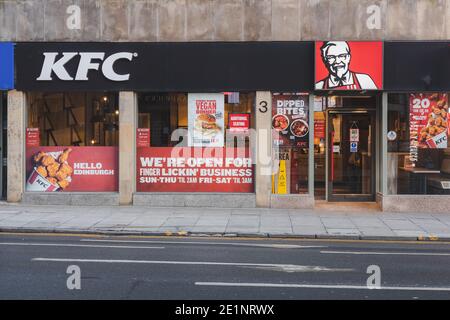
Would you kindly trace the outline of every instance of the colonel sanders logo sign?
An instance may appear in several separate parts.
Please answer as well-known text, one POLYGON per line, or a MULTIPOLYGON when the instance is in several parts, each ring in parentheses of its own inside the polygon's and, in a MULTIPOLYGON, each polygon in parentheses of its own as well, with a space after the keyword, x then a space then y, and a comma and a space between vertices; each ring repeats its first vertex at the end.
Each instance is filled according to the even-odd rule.
POLYGON ((316 78, 315 89, 320 90, 376 90, 382 88, 382 44, 378 42, 356 42, 336 41, 316 42, 316 78))

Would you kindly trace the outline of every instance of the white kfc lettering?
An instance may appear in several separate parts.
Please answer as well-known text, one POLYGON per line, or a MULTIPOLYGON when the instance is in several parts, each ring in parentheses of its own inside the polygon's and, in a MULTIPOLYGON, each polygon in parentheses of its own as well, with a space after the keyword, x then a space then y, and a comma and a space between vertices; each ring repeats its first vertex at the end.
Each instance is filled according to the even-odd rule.
POLYGON ((104 62, 102 66, 102 71, 105 77, 111 80, 116 81, 125 81, 129 80, 130 75, 129 74, 125 74, 121 75, 116 73, 113 69, 114 62, 120 59, 126 59, 130 61, 132 60, 133 56, 133 54, 129 52, 121 52, 119 53, 113 54, 107 58, 104 62))
POLYGON ((98 70, 99 66, 99 63, 92 63, 93 58, 94 59, 98 59, 103 60, 105 55, 105 53, 95 52, 83 52, 85 53, 80 53, 80 60, 76 75, 75 80, 88 80, 87 74, 90 69, 94 70, 98 70))
POLYGON ((45 57, 40 76, 35 80, 42 81, 49 81, 53 80, 52 76, 52 72, 61 80, 70 81, 75 79, 68 73, 65 67, 66 63, 67 63, 76 56, 80 54, 80 59, 78 65, 75 80, 88 81, 88 70, 99 70, 100 62, 93 62, 92 60, 96 59, 104 62, 103 63, 101 69, 104 76, 108 79, 114 81, 125 81, 129 80, 130 74, 119 74, 114 71, 114 65, 117 60, 126 59, 131 62, 134 56, 138 55, 128 52, 120 52, 111 55, 105 59, 105 52, 63 52, 61 58, 57 61, 58 52, 47 52, 43 53, 44 57, 45 57))
POLYGON ((52 80, 51 74, 52 70, 58 78, 62 80, 73 80, 73 77, 70 76, 64 66, 71 59, 79 53, 75 52, 63 52, 63 57, 55 62, 56 56, 59 54, 56 52, 48 52, 44 53, 45 59, 43 65, 40 76, 35 80, 41 81, 52 80))

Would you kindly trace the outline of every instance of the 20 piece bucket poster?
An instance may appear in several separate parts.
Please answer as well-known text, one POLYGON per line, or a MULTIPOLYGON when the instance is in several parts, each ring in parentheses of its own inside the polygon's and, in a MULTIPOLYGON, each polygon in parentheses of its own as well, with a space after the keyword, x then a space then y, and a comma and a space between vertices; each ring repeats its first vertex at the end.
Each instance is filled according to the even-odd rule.
POLYGON ((410 94, 409 100, 410 114, 410 161, 413 163, 418 161, 418 148, 427 148, 438 149, 447 148, 448 144, 449 127, 448 106, 448 95, 445 93, 419 93, 415 94, 410 94))

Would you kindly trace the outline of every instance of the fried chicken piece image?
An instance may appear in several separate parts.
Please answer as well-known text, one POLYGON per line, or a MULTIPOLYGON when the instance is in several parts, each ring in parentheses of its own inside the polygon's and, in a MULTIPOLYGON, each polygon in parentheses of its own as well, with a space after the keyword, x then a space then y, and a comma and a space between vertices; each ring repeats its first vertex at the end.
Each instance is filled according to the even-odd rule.
POLYGON ((53 157, 49 155, 46 155, 42 157, 41 161, 42 165, 47 166, 54 164, 56 162, 54 158, 53 157))
POLYGON ((65 179, 72 174, 73 170, 72 169, 68 164, 64 163, 59 167, 59 171, 56 173, 55 177, 60 181, 64 180, 65 179))
POLYGON ((446 104, 446 100, 447 99, 443 98, 442 99, 438 101, 436 105, 438 106, 436 107, 443 108, 444 108, 446 104))
POLYGON ((46 154, 46 153, 41 151, 37 153, 34 157, 34 159, 35 163, 39 163, 41 160, 46 154))
POLYGON ((60 171, 67 173, 67 175, 71 175, 73 171, 72 167, 66 163, 62 163, 60 167, 60 171))
POLYGON ((47 178, 48 173, 45 167, 44 166, 40 166, 36 168, 36 170, 41 176, 45 178, 46 176, 47 178))
POLYGON ((48 176, 51 177, 55 177, 58 171, 60 166, 59 163, 55 162, 52 164, 47 166, 48 176))
POLYGON ((57 185, 57 181, 58 182, 56 178, 52 177, 48 177, 47 180, 49 182, 53 185, 57 185))
POLYGON ((69 155, 72 150, 73 149, 69 148, 65 150, 64 151, 59 157, 58 161, 61 163, 63 163, 67 161, 69 155))
POLYGON ((65 180, 58 181, 58 185, 63 189, 67 188, 69 184, 69 181, 65 179, 65 180))
POLYGON ((57 172, 55 176, 58 180, 58 181, 62 181, 66 179, 68 176, 69 175, 65 172, 60 170, 60 171, 57 172))

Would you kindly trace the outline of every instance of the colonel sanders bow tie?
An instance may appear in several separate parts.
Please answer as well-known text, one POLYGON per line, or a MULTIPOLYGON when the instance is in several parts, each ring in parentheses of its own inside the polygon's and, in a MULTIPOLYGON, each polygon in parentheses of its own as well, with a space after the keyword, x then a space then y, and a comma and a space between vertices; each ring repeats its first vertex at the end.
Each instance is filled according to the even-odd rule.
POLYGON ((336 84, 337 82, 339 87, 340 86, 344 85, 344 81, 346 81, 346 76, 342 76, 341 78, 337 77, 333 77, 333 80, 336 84))

